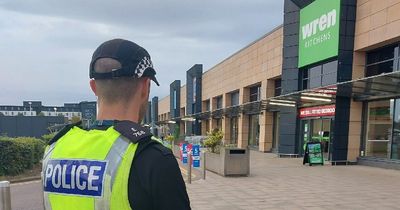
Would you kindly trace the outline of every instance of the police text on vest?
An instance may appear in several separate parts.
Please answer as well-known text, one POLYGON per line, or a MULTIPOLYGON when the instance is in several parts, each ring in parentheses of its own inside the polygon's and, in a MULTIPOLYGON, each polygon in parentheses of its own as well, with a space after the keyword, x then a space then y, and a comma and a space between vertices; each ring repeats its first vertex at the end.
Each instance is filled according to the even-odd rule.
POLYGON ((52 159, 48 161, 45 171, 43 173, 44 191, 49 192, 65 194, 70 194, 88 196, 102 196, 104 179, 104 174, 106 170, 107 162, 103 161, 83 160, 78 160, 74 159, 70 160, 66 159, 52 159))

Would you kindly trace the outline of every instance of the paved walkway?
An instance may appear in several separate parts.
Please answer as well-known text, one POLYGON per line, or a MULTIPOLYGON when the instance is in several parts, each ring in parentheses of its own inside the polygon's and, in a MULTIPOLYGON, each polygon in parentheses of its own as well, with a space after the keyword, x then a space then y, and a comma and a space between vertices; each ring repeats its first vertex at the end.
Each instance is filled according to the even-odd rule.
POLYGON ((251 210, 258 209, 286 209, 290 210, 305 209, 309 210, 326 209, 344 210, 349 209, 353 210, 362 209, 400 209, 400 171, 361 166, 302 166, 302 159, 294 159, 278 158, 273 154, 267 154, 251 151, 251 177, 237 177, 225 178, 208 171, 206 180, 199 180, 187 185, 188 192, 191 200, 191 205, 193 210, 219 209, 224 210, 247 209, 251 210))

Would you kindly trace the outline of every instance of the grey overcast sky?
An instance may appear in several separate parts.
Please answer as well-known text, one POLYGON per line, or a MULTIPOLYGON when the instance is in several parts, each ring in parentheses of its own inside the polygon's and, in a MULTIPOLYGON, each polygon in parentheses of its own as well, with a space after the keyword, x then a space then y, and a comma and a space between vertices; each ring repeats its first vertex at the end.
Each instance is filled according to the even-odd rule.
POLYGON ((95 99, 88 85, 88 67, 93 50, 104 41, 114 38, 124 38, 134 41, 148 50, 152 58, 161 87, 152 86, 151 97, 156 96, 163 97, 169 94, 169 84, 176 79, 180 79, 185 85, 186 76, 185 72, 196 63, 202 64, 205 72, 221 61, 271 30, 283 22, 283 0, 115 0, 111 1, 95 0, 0 0, 0 63, 0 105, 21 105, 23 100, 41 100, 46 105, 61 105, 65 102, 76 102, 95 99))

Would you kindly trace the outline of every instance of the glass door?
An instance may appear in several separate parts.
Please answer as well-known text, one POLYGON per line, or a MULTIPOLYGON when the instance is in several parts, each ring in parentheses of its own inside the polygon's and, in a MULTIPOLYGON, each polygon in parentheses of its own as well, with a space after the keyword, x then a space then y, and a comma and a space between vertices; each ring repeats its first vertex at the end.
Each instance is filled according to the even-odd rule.
POLYGON ((330 130, 331 132, 331 118, 320 118, 318 119, 312 119, 311 122, 312 122, 311 137, 312 141, 317 142, 321 142, 325 160, 329 160, 329 154, 330 150, 329 149, 331 137, 330 130))
POLYGON ((272 151, 275 152, 280 152, 278 151, 279 139, 279 131, 280 113, 278 112, 274 112, 273 115, 273 134, 272 151))
POLYGON ((301 120, 301 128, 300 145, 300 149, 299 147, 300 154, 304 154, 305 149, 306 145, 307 142, 310 141, 310 135, 311 131, 310 126, 310 120, 301 120))
POLYGON ((253 146, 255 147, 259 145, 259 115, 249 115, 249 143, 248 141, 249 146, 253 146))
POLYGON ((394 159, 400 159, 400 99, 396 99, 394 103, 394 108, 393 127, 392 141, 391 150, 391 158, 394 159))
MULTIPOLYGON (((385 100, 379 101, 369 102, 368 106, 368 124, 367 129, 366 152, 366 156, 376 157, 383 158, 389 158, 389 154, 390 144, 392 132, 392 126, 393 122, 392 117, 392 108, 393 106, 391 100, 385 100)), ((393 140, 394 145, 392 149, 397 150, 397 138, 393 140)))
POLYGON ((238 118, 236 117, 232 117, 234 118, 230 118, 230 124, 231 128, 230 126, 231 142, 229 143, 237 145, 238 137, 238 118))

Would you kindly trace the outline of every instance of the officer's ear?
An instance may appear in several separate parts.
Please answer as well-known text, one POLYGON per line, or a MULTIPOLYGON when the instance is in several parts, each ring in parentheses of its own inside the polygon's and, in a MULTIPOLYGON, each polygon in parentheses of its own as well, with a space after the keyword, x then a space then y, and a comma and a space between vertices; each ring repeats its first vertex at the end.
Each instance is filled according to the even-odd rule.
POLYGON ((142 79, 141 84, 142 82, 142 86, 141 89, 142 87, 141 95, 142 93, 142 98, 145 98, 147 100, 150 90, 150 84, 151 82, 149 78, 145 77, 146 78, 140 78, 142 79))
POLYGON ((91 79, 89 83, 90 83, 90 86, 94 94, 97 96, 96 84, 94 79, 91 79))

